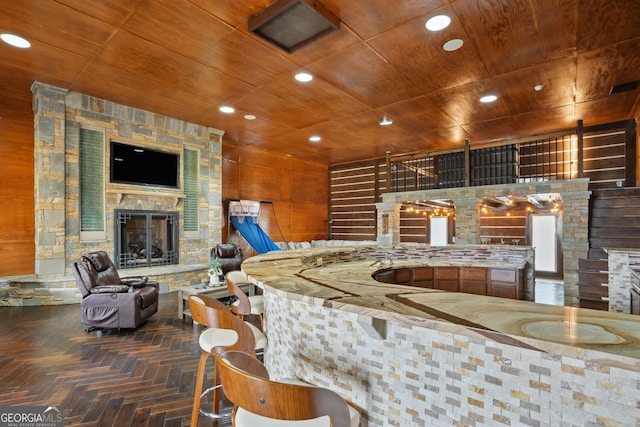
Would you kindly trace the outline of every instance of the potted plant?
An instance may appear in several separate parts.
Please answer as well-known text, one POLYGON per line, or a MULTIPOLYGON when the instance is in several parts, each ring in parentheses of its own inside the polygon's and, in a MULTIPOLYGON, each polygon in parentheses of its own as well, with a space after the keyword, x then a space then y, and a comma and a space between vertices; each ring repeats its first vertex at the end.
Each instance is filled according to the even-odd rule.
POLYGON ((214 286, 220 284, 220 277, 222 274, 222 265, 218 257, 210 258, 209 268, 207 273, 209 277, 209 284, 214 286))

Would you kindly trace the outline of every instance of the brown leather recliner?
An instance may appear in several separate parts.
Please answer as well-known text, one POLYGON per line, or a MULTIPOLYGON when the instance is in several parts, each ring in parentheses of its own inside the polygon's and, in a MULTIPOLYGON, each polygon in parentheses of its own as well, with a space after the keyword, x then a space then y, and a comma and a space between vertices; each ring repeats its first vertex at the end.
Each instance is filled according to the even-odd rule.
POLYGON ((130 277, 121 279, 113 263, 106 252, 99 251, 85 254, 76 262, 72 263, 72 270, 82 295, 81 308, 81 322, 91 326, 87 331, 100 328, 110 329, 121 328, 136 328, 144 322, 158 310, 158 283, 143 276, 130 277))
POLYGON ((216 257, 220 260, 222 272, 225 276, 228 271, 240 270, 240 266, 243 261, 243 255, 241 249, 236 244, 230 243, 221 243, 212 248, 211 253, 211 257, 215 258, 216 257))

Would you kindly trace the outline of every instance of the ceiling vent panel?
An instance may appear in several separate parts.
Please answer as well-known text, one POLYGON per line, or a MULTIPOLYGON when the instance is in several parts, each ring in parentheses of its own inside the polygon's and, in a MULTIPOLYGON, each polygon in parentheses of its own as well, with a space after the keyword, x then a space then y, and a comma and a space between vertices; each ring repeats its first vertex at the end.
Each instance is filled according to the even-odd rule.
POLYGON ((317 1, 309 0, 279 0, 261 12, 249 18, 248 27, 249 31, 286 52, 291 53, 314 42, 332 33, 340 28, 340 20, 317 1))
POLYGON ((629 82, 613 86, 610 91, 610 94, 614 94, 616 93, 634 90, 638 88, 640 83, 640 81, 631 81, 633 82, 629 82))

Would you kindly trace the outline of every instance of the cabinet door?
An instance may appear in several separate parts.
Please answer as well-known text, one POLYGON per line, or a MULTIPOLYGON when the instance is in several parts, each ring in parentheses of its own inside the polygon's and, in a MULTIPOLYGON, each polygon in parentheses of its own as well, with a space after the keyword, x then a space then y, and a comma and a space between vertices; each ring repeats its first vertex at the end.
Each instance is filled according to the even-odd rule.
POLYGON ((491 282, 489 286, 489 296, 500 297, 505 298, 516 299, 517 294, 516 290, 516 286, 512 284, 507 284, 491 282))
POLYGON ((409 268, 401 268, 395 270, 395 276, 394 283, 402 285, 410 285, 411 283, 411 269, 409 268))
POLYGON ((413 286, 428 288, 433 288, 433 267, 414 267, 412 276, 413 286))
POLYGON ((434 288, 452 292, 459 292, 459 267, 434 267, 434 288))
POLYGON ((524 270, 512 269, 496 269, 492 268, 489 272, 489 282, 488 295, 498 297, 517 299, 522 299, 522 283, 521 272, 524 270))
POLYGON ((460 286, 459 288, 460 292, 483 295, 487 295, 487 268, 483 267, 460 267, 460 286))

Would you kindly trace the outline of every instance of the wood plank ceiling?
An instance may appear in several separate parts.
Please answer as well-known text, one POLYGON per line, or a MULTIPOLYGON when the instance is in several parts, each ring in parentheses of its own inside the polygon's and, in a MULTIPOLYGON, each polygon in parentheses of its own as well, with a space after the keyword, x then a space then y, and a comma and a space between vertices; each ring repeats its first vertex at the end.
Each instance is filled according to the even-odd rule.
POLYGON ((579 118, 589 125, 640 117, 640 89, 609 95, 611 86, 640 79, 640 9, 636 0, 322 0, 323 5, 342 20, 340 30, 290 55, 248 32, 247 19, 271 4, 273 0, 40 0, 32 1, 5 1, 0 20, 0 33, 13 33, 29 39, 33 47, 21 50, 0 42, 0 134, 6 120, 30 120, 30 85, 34 80, 226 131, 224 140, 330 165, 384 156, 386 150, 396 153, 462 144, 466 138, 478 142, 574 126, 579 118), (452 17, 451 26, 439 32, 428 32, 424 24, 429 17, 443 13, 452 17), (314 74, 314 81, 302 85, 292 77, 302 69, 314 74), (451 39, 463 39, 463 46, 454 52, 443 51, 442 44, 451 39), (494 92, 499 99, 491 104, 480 104, 480 96, 494 92), (217 111, 221 104, 233 105, 237 112, 228 116, 217 111), (384 114, 395 122, 390 126, 378 125, 384 114), (321 135, 321 142, 309 142, 310 135, 321 135), (255 120, 243 119, 246 114, 257 116, 255 120), (539 84, 545 87, 537 93, 533 87, 539 84))

